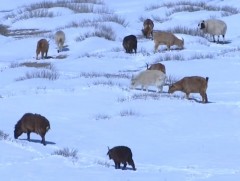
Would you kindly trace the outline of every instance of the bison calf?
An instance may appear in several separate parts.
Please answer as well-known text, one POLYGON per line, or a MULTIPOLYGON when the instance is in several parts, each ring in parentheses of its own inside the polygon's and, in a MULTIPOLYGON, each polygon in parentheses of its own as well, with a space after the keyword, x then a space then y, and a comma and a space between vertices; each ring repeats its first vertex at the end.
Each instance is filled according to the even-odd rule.
POLYGON ((36 55, 36 60, 38 60, 38 56, 41 52, 41 57, 42 59, 47 58, 48 48, 49 50, 49 44, 47 40, 45 39, 41 39, 37 42, 36 55), (45 57, 44 55, 45 53, 45 57))
POLYGON ((14 134, 14 138, 16 139, 23 133, 27 133, 27 138, 29 142, 30 140, 30 133, 33 132, 40 135, 42 139, 41 143, 44 145, 46 145, 45 139, 45 135, 46 133, 50 128, 50 124, 48 120, 45 117, 38 114, 27 113, 22 116, 22 117, 17 123, 15 126, 14 134))
POLYGON ((169 87, 168 93, 172 93, 176 91, 181 91, 185 93, 187 98, 189 99, 189 94, 192 93, 200 93, 200 94, 202 98, 202 102, 207 104, 208 100, 206 92, 208 85, 208 77, 204 78, 199 76, 192 76, 190 77, 185 77, 182 79, 178 81, 169 87))
POLYGON ((136 54, 137 48, 137 39, 135 35, 130 35, 125 37, 124 36, 123 42, 122 44, 127 54, 128 53, 133 53, 133 49, 136 54))
POLYGON ((154 25, 153 21, 150 19, 146 19, 143 24, 143 27, 142 32, 145 37, 148 38, 153 35, 152 34, 152 33, 154 25))
POLYGON ((111 159, 114 161, 115 165, 115 169, 120 169, 120 164, 122 163, 124 165, 122 169, 126 169, 127 163, 132 166, 133 170, 136 170, 134 162, 132 158, 132 153, 131 149, 125 146, 117 146, 110 149, 108 147, 108 151, 107 156, 108 154, 110 160, 111 159))

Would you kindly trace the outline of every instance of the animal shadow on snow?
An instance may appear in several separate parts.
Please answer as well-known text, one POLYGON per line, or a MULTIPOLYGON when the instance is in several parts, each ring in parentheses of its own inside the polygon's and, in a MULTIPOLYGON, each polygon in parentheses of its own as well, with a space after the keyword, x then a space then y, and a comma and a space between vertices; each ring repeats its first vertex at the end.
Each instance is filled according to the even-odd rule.
POLYGON ((208 101, 207 103, 203 103, 202 100, 199 100, 195 98, 190 98, 187 100, 189 100, 199 103, 205 104, 212 103, 216 103, 214 102, 208 101))
MULTIPOLYGON (((41 140, 35 139, 30 139, 29 143, 30 142, 43 144, 41 142, 41 140)), ((49 141, 45 141, 47 146, 48 144, 50 145, 54 145, 57 143, 49 141)), ((20 140, 29 141, 27 139, 21 138, 23 139, 18 139, 20 140)))
MULTIPOLYGON (((123 167, 124 166, 120 166, 120 169, 116 169, 117 170, 123 170, 123 171, 128 170, 133 170, 133 168, 129 167, 128 168, 128 164, 124 170, 123 167)), ((116 165, 112 165, 112 168, 113 166, 115 170, 115 166, 116 165)))
POLYGON ((69 51, 68 45, 64 45, 61 52, 64 52, 69 51))
POLYGON ((233 41, 228 40, 226 41, 218 41, 220 42, 215 41, 215 42, 211 40, 210 42, 212 43, 219 44, 229 44, 233 41))

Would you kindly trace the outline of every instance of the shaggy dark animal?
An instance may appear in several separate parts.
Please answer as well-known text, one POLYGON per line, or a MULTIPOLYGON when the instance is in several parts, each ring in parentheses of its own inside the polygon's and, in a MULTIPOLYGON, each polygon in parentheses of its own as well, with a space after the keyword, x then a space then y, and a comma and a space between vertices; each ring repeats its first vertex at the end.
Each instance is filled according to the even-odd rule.
POLYGON ((27 133, 27 138, 29 142, 30 140, 30 133, 33 132, 40 135, 42 139, 41 143, 44 145, 46 145, 45 139, 45 135, 46 133, 50 128, 50 124, 48 120, 45 117, 38 114, 27 113, 22 116, 22 117, 17 123, 15 126, 14 134, 14 138, 16 139, 23 133, 27 133))
POLYGON ((136 54, 137 48, 137 39, 135 35, 130 35, 125 37, 124 36, 123 42, 123 44, 122 42, 124 48, 126 51, 126 53, 133 53, 133 49, 136 54))
POLYGON ((145 37, 148 38, 151 36, 152 36, 153 29, 154 25, 153 21, 150 19, 146 19, 143 24, 143 27, 142 32, 145 37))
POLYGON ((115 164, 115 169, 120 169, 120 164, 122 163, 124 165, 122 169, 126 169, 127 163, 132 166, 133 170, 136 170, 134 162, 132 158, 132 154, 131 149, 125 146, 117 146, 110 149, 108 147, 108 151, 107 155, 109 155, 109 159, 113 159, 113 160, 115 164))
POLYGON ((45 39, 41 39, 37 42, 36 55, 36 60, 38 60, 38 56, 41 52, 41 57, 42 59, 47 58, 48 48, 49 50, 49 44, 47 40, 45 39), (45 57, 44 55, 45 53, 45 57))

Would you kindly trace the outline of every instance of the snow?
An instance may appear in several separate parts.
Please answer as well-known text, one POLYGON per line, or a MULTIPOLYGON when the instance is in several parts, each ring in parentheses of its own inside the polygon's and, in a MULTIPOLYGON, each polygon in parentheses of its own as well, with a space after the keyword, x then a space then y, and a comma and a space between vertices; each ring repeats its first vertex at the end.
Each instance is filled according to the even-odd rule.
MULTIPOLYGON (((10 17, 6 19, 6 15, 14 13, 28 5, 40 2, 35 0, 20 0, 16 2, 0 0, 0 23, 9 26, 10 30, 21 29, 37 29, 50 32, 34 36, 26 36, 22 38, 7 37, 0 35, 0 91, 1 131, 9 135, 7 139, 0 139, 1 154, 0 161, 1 180, 37 180, 111 180, 192 181, 238 181, 240 177, 240 134, 239 130, 240 124, 240 83, 239 79, 240 73, 239 49, 240 35, 238 22, 240 14, 222 17, 220 12, 203 10, 194 12, 185 12, 173 13, 169 19, 162 23, 154 22, 156 30, 165 30, 178 26, 197 28, 197 24, 203 19, 214 17, 224 20, 228 27, 226 36, 227 44, 215 44, 207 38, 182 34, 175 34, 180 38, 184 38, 185 45, 183 50, 176 50, 166 51, 164 46, 159 46, 159 53, 153 54, 154 44, 152 40, 141 38, 142 23, 139 17, 150 18, 157 15, 166 18, 167 7, 146 11, 145 8, 160 2, 155 0, 146 1, 142 0, 121 1, 105 0, 103 5, 96 5, 109 8, 117 15, 126 20, 127 27, 113 22, 104 22, 103 24, 111 26, 116 35, 116 40, 107 40, 101 37, 90 37, 80 41, 75 41, 78 37, 94 31, 94 27, 67 27, 72 22, 80 22, 86 19, 91 20, 103 16, 99 14, 89 13, 76 14, 67 8, 50 8, 56 16, 49 18, 30 18, 16 21, 10 17), (210 103, 205 104, 199 103, 202 97, 198 94, 190 94, 191 100, 185 100, 183 92, 176 92, 172 95, 167 94, 168 86, 164 86, 163 94, 155 93, 156 88, 152 86, 150 92, 129 89, 131 76, 147 68, 145 64, 157 62, 161 57, 174 56, 181 56, 184 60, 173 60, 160 62, 166 66, 167 75, 179 79, 185 76, 197 75, 209 78, 209 82, 207 92, 210 103), (27 112, 37 113, 43 115, 50 121, 51 129, 46 135, 47 146, 43 146, 39 135, 32 133, 30 142, 26 141, 27 135, 23 133, 18 139, 14 139, 13 133, 16 122, 27 112), (48 71, 59 74, 59 78, 55 80, 35 78, 16 81, 27 74, 47 70, 42 68, 19 66, 12 66, 28 62, 36 62, 35 53, 36 43, 41 37, 49 40, 50 48, 48 53, 53 59, 38 60, 39 64, 46 62, 53 64, 54 69, 48 71), (115 170, 113 161, 106 155, 108 148, 123 145, 130 147, 133 153, 133 157, 137 170, 133 172, 128 164, 128 170, 115 170), (123 49, 122 44, 123 37, 130 34, 138 35, 138 54, 126 54, 123 49), (62 28, 66 35, 66 46, 63 52, 57 53, 57 47, 52 36, 57 30, 62 28), (65 148, 77 151, 77 158, 65 157, 52 153, 65 148), (67 57, 63 59, 54 58, 60 55, 67 57)), ((228 5, 240 9, 233 0, 201 0, 209 5, 222 6, 228 5)), ((181 0, 172 1, 164 0, 162 2, 177 2, 181 0)))

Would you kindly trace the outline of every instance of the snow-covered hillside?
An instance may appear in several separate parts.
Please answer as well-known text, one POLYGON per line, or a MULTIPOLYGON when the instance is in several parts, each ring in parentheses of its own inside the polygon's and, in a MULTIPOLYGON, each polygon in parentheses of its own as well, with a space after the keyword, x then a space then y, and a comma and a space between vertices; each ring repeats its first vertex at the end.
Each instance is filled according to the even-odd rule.
POLYGON ((23 0, 15 1, 0 0, 0 24, 7 26, 7 35, 0 35, 0 110, 1 114, 0 141, 1 152, 0 161, 0 170, 1 180, 40 180, 98 180, 105 181, 109 180, 130 181, 134 180, 165 181, 238 181, 240 177, 240 75, 240 34, 239 30, 240 6, 235 0, 194 0, 188 1, 174 0, 164 0, 160 2, 156 0, 124 0, 120 1, 106 0, 102 1, 94 0, 85 1, 77 0, 51 1, 23 0), (209 78, 207 93, 210 102, 206 104, 199 103, 202 97, 198 94, 190 94, 191 100, 185 99, 182 92, 168 94, 168 85, 164 86, 163 93, 156 93, 156 88, 152 86, 150 92, 129 89, 131 77, 146 68, 146 63, 150 64, 160 62, 165 65, 168 79, 177 80, 185 76, 197 75, 209 78), (143 37, 141 33, 143 22, 147 17, 154 20, 154 30, 176 31, 185 29, 197 33, 197 24, 204 19, 214 18, 224 20, 228 27, 226 35, 226 43, 222 44, 213 43, 211 37, 195 36, 189 33, 174 33, 178 37, 184 39, 184 50, 179 50, 174 47, 168 52, 165 46, 160 46, 159 52, 154 54, 154 42, 143 37), (31 134, 31 142, 26 141, 27 135, 23 134, 16 140, 13 135, 14 127, 18 120, 27 112, 42 114, 50 121, 51 129, 46 135, 47 146, 42 146, 40 136, 34 133, 31 134), (132 171, 129 165, 127 170, 115 170, 114 163, 106 154, 109 148, 123 144, 131 148, 137 171, 132 171), (138 37, 138 47, 137 54, 126 54, 122 46, 122 39, 131 33, 138 37), (50 46, 47 59, 36 61, 36 44, 41 37, 49 40, 50 46), (63 52, 57 53, 57 47, 54 41, 54 33, 61 29, 66 33, 66 42, 63 52), (58 151, 65 151, 69 157, 60 156, 58 151))

